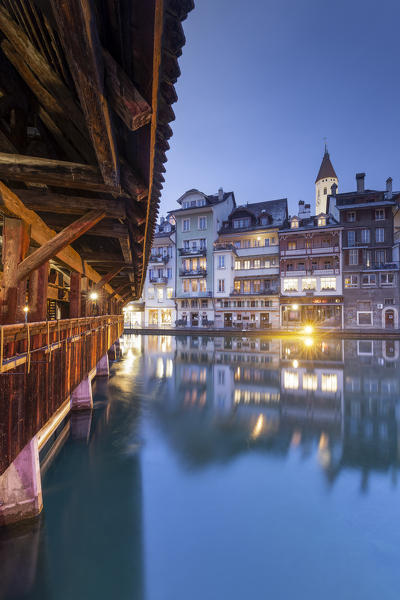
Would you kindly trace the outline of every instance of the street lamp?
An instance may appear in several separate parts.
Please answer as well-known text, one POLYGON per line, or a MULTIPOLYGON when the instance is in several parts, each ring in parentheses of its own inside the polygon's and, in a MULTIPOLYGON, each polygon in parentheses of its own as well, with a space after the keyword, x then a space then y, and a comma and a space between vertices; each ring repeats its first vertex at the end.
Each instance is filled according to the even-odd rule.
POLYGON ((25 323, 27 323, 28 317, 29 307, 30 306, 26 305, 23 307, 23 311, 25 315, 25 323))
POLYGON ((96 292, 91 292, 90 295, 90 299, 94 301, 96 301, 98 298, 98 293, 96 292))

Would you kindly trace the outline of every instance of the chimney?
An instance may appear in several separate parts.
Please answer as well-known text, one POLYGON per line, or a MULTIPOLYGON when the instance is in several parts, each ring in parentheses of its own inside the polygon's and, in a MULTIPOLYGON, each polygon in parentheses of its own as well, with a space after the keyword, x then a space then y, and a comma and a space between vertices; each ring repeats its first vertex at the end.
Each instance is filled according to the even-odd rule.
POLYGON ((390 176, 386 181, 386 198, 388 199, 392 199, 392 179, 390 176))
POLYGON ((223 189, 221 186, 218 191, 218 197, 219 201, 223 200, 224 192, 223 193, 223 189))
POLYGON ((304 207, 304 213, 302 213, 306 216, 310 216, 311 210, 311 205, 309 204, 305 204, 304 207))
POLYGON ((310 204, 304 204, 306 203, 302 200, 299 200, 298 207, 298 216, 302 218, 306 217, 310 215, 310 204))
POLYGON ((364 192, 364 183, 365 173, 357 173, 356 176, 357 188, 357 192, 364 192))
POLYGON ((335 182, 331 187, 331 195, 335 197, 336 197, 337 191, 338 186, 337 185, 335 182))

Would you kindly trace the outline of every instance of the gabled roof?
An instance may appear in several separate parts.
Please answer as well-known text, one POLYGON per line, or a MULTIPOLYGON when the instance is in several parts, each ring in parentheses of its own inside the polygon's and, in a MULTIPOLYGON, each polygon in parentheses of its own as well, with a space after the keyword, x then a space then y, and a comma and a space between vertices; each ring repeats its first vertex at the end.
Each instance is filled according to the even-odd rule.
POLYGON ((330 159, 330 157, 328 152, 325 148, 325 152, 321 164, 315 183, 322 179, 329 178, 337 178, 337 176, 330 159))

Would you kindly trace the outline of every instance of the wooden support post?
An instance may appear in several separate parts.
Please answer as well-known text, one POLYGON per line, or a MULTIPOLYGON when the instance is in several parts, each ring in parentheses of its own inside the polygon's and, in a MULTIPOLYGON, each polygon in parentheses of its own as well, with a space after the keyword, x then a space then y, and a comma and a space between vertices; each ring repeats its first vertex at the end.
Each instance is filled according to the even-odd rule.
POLYGON ((69 225, 42 246, 35 251, 18 265, 16 275, 18 281, 27 277, 32 271, 40 266, 49 259, 52 258, 92 227, 104 217, 106 213, 94 209, 69 225))
POLYGON ((22 278, 18 281, 16 277, 16 269, 19 264, 25 257, 29 247, 30 237, 30 232, 29 228, 23 221, 13 218, 5 217, 3 228, 3 249, 2 253, 3 271, 3 275, 1 283, 1 323, 12 323, 24 321, 25 316, 23 310, 26 299, 26 281, 22 278))
POLYGON ((81 288, 82 278, 81 274, 76 272, 72 272, 70 279, 70 318, 79 318, 81 315, 81 288))
POLYGON ((28 317, 30 322, 42 321, 46 320, 47 314, 48 277, 49 275, 49 262, 47 261, 37 269, 32 272, 29 278, 29 310, 28 317))

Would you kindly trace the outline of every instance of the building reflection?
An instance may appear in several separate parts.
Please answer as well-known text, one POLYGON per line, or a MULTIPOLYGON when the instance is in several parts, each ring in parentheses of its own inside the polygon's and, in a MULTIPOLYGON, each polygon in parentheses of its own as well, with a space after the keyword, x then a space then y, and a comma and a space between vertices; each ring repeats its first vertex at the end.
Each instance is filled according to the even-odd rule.
POLYGON ((161 425, 184 462, 195 468, 213 461, 228 460, 241 453, 257 449, 284 457, 295 450, 305 457, 314 457, 332 485, 344 469, 357 469, 360 473, 360 485, 365 491, 370 471, 396 471, 399 460, 399 421, 400 361, 398 341, 345 340, 326 338, 298 337, 291 339, 278 339, 230 337, 180 336, 173 339, 177 347, 170 349, 174 371, 168 382, 170 389, 161 395, 156 403, 161 425))

